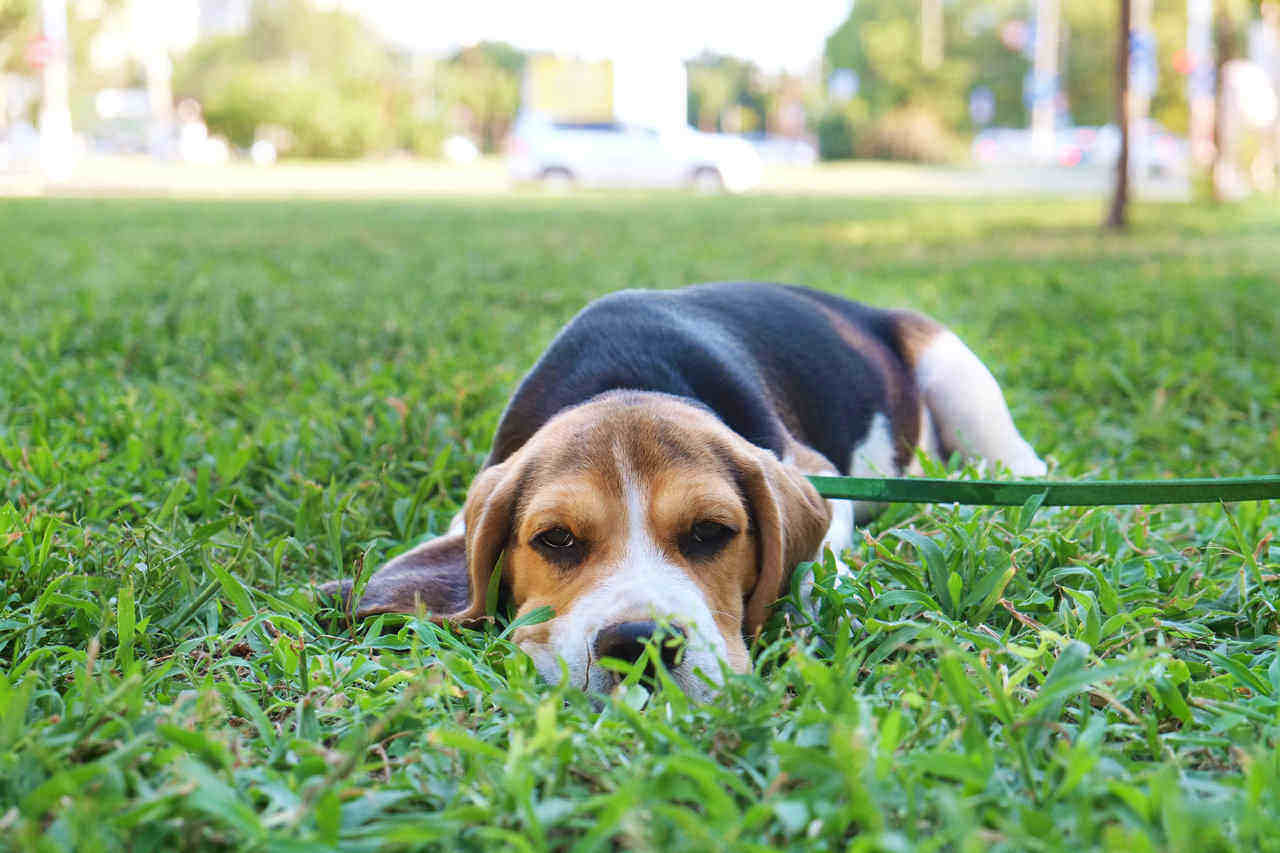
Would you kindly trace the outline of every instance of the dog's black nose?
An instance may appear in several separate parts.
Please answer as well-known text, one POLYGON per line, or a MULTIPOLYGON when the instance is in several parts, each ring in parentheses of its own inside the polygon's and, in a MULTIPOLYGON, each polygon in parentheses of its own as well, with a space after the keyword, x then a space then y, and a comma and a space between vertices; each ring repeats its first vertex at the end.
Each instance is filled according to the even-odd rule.
POLYGON ((675 667, 687 634, 677 625, 659 625, 653 621, 629 621, 606 627, 599 631, 595 640, 595 650, 597 657, 611 657, 635 664, 642 656, 648 642, 657 644, 662 661, 668 669, 675 667))

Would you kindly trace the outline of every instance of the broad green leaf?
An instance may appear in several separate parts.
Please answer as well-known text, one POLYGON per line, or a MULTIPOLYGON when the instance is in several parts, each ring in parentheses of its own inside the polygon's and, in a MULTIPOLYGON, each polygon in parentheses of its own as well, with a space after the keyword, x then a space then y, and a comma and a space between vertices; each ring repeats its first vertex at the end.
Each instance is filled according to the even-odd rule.
POLYGON ((1048 490, 1033 495, 1027 499, 1022 508, 1020 513, 1017 531, 1020 534, 1025 532, 1031 525, 1035 516, 1041 507, 1048 495, 1048 490))
POLYGON ((914 547, 925 566, 930 588, 933 594, 941 603, 945 612, 949 614, 954 613, 955 605, 949 590, 946 560, 939 546, 930 538, 915 531, 904 529, 898 529, 891 532, 898 538, 909 543, 914 547))
POLYGON ((250 593, 240 580, 214 559, 205 561, 205 566, 216 578, 225 596, 232 604, 241 618, 252 618, 256 613, 256 609, 253 605, 250 593))

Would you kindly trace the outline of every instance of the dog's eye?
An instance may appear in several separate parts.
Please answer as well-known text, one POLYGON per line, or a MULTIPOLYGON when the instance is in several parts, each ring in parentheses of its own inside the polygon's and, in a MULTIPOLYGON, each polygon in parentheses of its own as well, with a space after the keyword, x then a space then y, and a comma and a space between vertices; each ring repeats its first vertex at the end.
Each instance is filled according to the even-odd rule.
POLYGON ((710 544, 725 540, 732 536, 734 532, 731 528, 717 522, 709 521, 701 521, 694 524, 691 529, 691 537, 694 542, 702 544, 710 544))
POLYGON ((687 557, 697 560, 711 558, 721 551, 738 532, 734 529, 718 522, 704 520, 694 523, 688 531, 679 538, 679 548, 687 557))
POLYGON ((572 533, 564 527, 555 527, 541 533, 535 537, 535 541, 548 548, 555 550, 561 550, 571 548, 578 543, 572 533))

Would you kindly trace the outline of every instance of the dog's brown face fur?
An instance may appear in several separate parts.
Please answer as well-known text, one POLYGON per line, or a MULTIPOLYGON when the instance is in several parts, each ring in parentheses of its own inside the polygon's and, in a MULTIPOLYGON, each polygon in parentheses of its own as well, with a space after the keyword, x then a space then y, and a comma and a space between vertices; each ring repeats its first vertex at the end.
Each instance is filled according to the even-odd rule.
POLYGON ((613 674, 597 665, 599 633, 623 622, 652 621, 677 625, 686 636, 685 651, 671 674, 686 691, 705 696, 711 689, 696 671, 717 683, 720 659, 740 673, 750 667, 744 636, 758 631, 773 601, 785 593, 791 567, 815 555, 830 520, 828 508, 799 470, 739 437, 708 411, 668 396, 625 392, 606 395, 555 416, 511 457, 484 470, 470 487, 465 507, 465 564, 430 559, 446 536, 399 557, 373 579, 360 608, 363 614, 402 607, 379 607, 380 600, 402 602, 408 592, 434 613, 457 620, 481 618, 492 569, 502 554, 504 580, 520 615, 548 605, 555 615, 550 621, 518 629, 513 637, 548 681, 560 681, 562 661, 573 684, 601 691, 613 685, 613 674), (436 601, 416 590, 451 590, 436 601), (394 581, 383 590, 373 588, 385 574, 394 581), (469 594, 462 600, 464 567, 469 594))

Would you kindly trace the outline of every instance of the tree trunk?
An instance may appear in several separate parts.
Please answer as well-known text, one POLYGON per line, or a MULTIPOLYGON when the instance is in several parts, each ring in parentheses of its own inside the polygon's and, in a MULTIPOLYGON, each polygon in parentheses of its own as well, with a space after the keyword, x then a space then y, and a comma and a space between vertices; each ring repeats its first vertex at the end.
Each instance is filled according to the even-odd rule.
POLYGON ((1212 198, 1214 202, 1220 203, 1229 200, 1238 189, 1237 174, 1233 160, 1237 117, 1228 111, 1226 68, 1227 64, 1243 53, 1236 30, 1231 4, 1219 2, 1214 4, 1216 11, 1214 27, 1215 98, 1213 137, 1215 157, 1211 173, 1212 198))
POLYGON ((1116 78, 1116 113, 1120 136, 1120 149, 1116 167, 1114 191, 1109 213, 1105 224, 1108 229, 1122 230, 1127 227, 1127 208, 1129 193, 1129 146, 1130 136, 1128 103, 1129 99, 1129 47, 1131 24, 1131 0, 1119 0, 1119 37, 1117 43, 1116 78))

